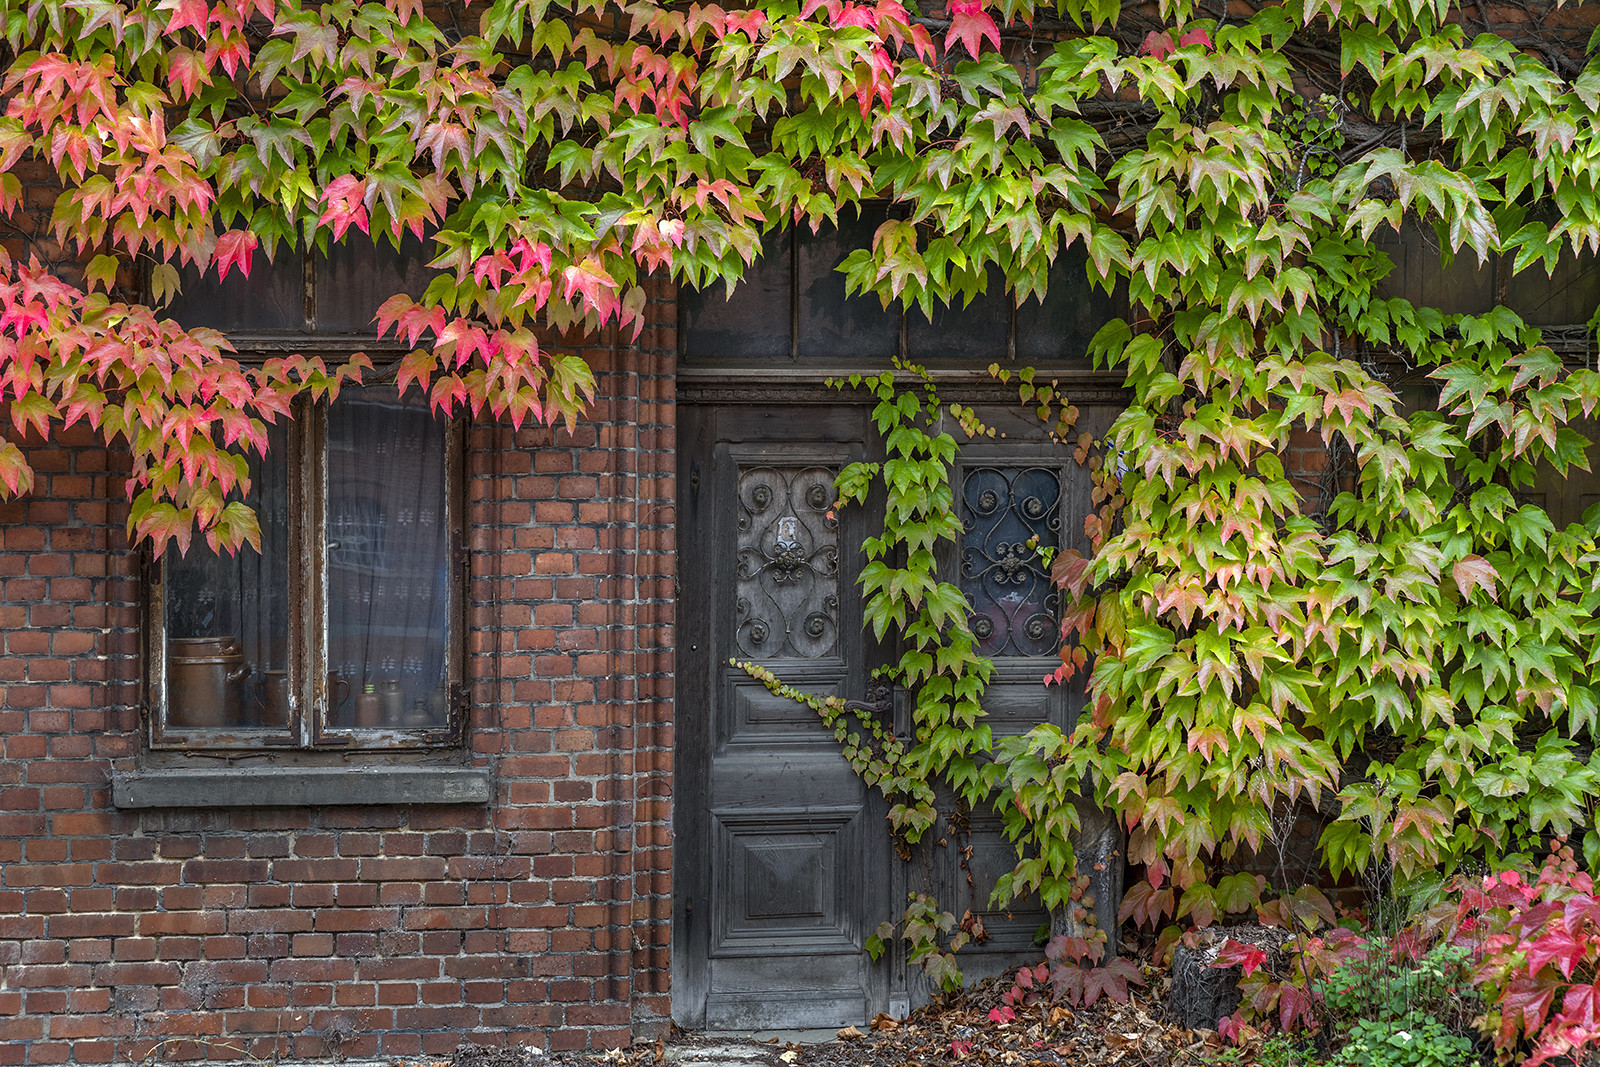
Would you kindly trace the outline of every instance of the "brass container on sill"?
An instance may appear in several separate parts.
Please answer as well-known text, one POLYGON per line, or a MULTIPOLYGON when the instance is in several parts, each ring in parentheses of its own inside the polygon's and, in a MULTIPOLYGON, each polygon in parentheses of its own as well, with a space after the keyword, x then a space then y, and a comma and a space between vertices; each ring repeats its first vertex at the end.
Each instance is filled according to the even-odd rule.
POLYGON ((210 728, 240 725, 243 702, 242 683, 250 672, 237 637, 173 638, 167 644, 168 724, 175 727, 210 728))

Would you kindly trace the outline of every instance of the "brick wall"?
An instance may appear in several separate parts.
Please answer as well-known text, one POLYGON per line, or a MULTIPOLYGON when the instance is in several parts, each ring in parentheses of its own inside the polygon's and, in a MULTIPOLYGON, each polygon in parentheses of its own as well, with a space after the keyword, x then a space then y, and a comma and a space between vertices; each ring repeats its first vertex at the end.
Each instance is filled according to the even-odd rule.
POLYGON ((641 338, 587 350, 601 394, 576 431, 481 426, 471 433, 470 759, 494 774, 490 805, 117 811, 108 778, 139 755, 139 565, 123 539, 119 459, 77 429, 28 449, 39 480, 29 498, 0 506, 0 745, 0 1065, 135 1061, 157 1048, 166 1059, 441 1055, 463 1041, 600 1049, 658 1035, 667 1019, 671 679, 674 305, 663 293, 641 338))

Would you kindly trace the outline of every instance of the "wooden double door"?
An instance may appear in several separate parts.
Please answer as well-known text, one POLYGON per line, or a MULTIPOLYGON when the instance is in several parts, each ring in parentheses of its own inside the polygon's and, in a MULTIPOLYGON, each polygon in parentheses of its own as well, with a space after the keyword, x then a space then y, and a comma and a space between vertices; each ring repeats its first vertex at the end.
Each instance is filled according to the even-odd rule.
MULTIPOLYGON (((928 994, 899 952, 873 962, 863 946, 880 922, 901 915, 909 891, 926 891, 958 917, 971 908, 987 938, 957 957, 970 978, 1040 956, 1034 939, 1048 916, 1027 905, 990 911, 989 890, 1014 859, 993 815, 942 805, 941 823, 908 862, 895 854, 882 797, 851 771, 833 734, 808 707, 769 692, 731 661, 758 662, 803 691, 865 700, 873 670, 897 652, 874 642, 863 626, 857 576, 864 561, 860 546, 878 521, 871 507, 833 510, 833 480, 845 465, 879 454, 867 403, 736 403, 680 399, 678 495, 679 601, 676 686, 673 1014, 681 1027, 712 1030, 858 1026, 882 1010, 901 1014, 928 994)), ((1063 454, 1019 423, 1015 437, 963 447, 954 489, 967 531, 941 565, 974 602, 973 628, 997 667, 985 701, 995 735, 1024 731, 1044 719, 1067 726, 1080 701, 1070 692, 1041 685, 1056 660, 1058 632, 1053 594, 1025 541, 1073 542, 1088 504, 1088 481, 1063 454)), ((891 714, 902 737, 911 727, 903 694, 895 694, 891 714)))

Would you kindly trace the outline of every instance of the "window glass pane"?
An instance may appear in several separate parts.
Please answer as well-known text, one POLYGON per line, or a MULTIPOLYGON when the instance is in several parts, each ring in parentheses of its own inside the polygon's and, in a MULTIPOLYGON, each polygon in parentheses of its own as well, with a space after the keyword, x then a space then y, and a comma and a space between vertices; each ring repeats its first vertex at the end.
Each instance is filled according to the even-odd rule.
POLYGON ((333 703, 327 725, 341 729, 444 727, 447 721, 448 651, 451 589, 446 477, 447 421, 431 413, 425 396, 414 389, 402 397, 392 386, 344 387, 328 414, 326 532, 329 691, 333 703))
POLYGON ((961 546, 961 589, 973 606, 971 625, 981 654, 988 657, 1049 655, 1060 642, 1057 624, 1058 597, 1036 552, 1027 542, 1053 548, 1059 544, 1061 487, 1057 470, 1043 467, 981 467, 968 470, 963 481, 960 505, 964 528, 961 546))
POLYGON ((1058 256, 1049 273, 1047 294, 1042 302, 1035 298, 1028 299, 1017 309, 1015 321, 1015 348, 1017 360, 1025 365, 1062 361, 1082 362, 1087 368, 1089 345, 1098 329, 1112 317, 1112 299, 1101 289, 1090 284, 1086 274, 1087 258, 1080 245, 1075 245, 1058 256))
POLYGON ((725 284, 717 283, 702 292, 683 285, 679 293, 679 309, 685 363, 709 359, 788 359, 791 353, 791 233, 787 230, 774 230, 763 237, 761 253, 729 295, 725 284))
POLYGON ((278 246, 269 261, 264 250, 257 253, 249 276, 231 269, 225 279, 219 279, 214 268, 203 273, 188 267, 179 269, 182 289, 163 313, 187 328, 205 327, 244 332, 300 331, 306 326, 303 254, 297 249, 278 246))
POLYGON ((966 359, 989 363, 1007 356, 1007 338, 1010 327, 1010 295, 1006 292, 1004 277, 998 267, 989 265, 984 291, 963 307, 961 294, 956 295, 951 305, 934 304, 931 320, 918 309, 907 311, 907 353, 914 360, 966 359))
POLYGON ((833 360, 886 361, 899 350, 900 316, 895 305, 886 310, 875 294, 847 296, 846 277, 836 269, 853 250, 871 247, 876 230, 888 219, 887 211, 882 206, 870 205, 859 208, 859 214, 843 213, 836 228, 825 225, 814 235, 808 227, 798 230, 798 266, 799 356, 833 360))
POLYGON ((386 237, 375 239, 351 230, 344 239, 332 244, 325 255, 318 255, 315 261, 315 313, 317 333, 355 333, 370 336, 376 331, 375 315, 382 303, 398 292, 420 298, 437 272, 427 267, 430 247, 407 230, 396 249, 386 237))
POLYGON ((215 552, 200 539, 184 556, 167 555, 165 588, 167 727, 178 729, 288 726, 288 623, 290 607, 288 572, 288 451, 286 427, 281 423, 268 431, 269 453, 265 461, 255 457, 250 463, 251 491, 245 499, 256 510, 261 528, 261 551, 245 545, 235 553, 215 552))

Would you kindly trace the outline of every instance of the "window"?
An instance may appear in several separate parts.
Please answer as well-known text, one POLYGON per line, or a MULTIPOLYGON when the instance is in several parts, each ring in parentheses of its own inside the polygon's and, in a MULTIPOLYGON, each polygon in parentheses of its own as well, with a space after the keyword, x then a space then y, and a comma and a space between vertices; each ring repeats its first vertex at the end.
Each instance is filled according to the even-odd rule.
POLYGON ((817 230, 777 228, 766 236, 758 258, 731 295, 721 284, 701 290, 683 289, 678 300, 681 360, 689 368, 735 365, 827 366, 843 359, 855 370, 885 365, 897 354, 933 367, 985 366, 1003 357, 1079 371, 1090 369, 1085 354, 1093 335, 1123 301, 1088 284, 1087 255, 1078 244, 1062 251, 1050 271, 1047 297, 1014 305, 997 270, 990 270, 984 292, 966 304, 935 308, 931 319, 919 311, 886 310, 874 294, 847 295, 846 276, 837 269, 854 250, 871 248, 874 233, 888 216, 887 208, 879 204, 843 213, 837 223, 817 230))
POLYGON ((429 409, 425 395, 376 385, 342 389, 337 401, 305 407, 293 422, 270 428, 268 457, 252 460, 250 501, 261 521, 261 547, 220 554, 197 542, 184 557, 168 553, 151 584, 151 744, 157 748, 220 749, 386 749, 431 747, 459 742, 466 705, 462 683, 461 614, 464 553, 460 538, 459 431, 429 409))
POLYGON ((1060 547, 1062 490, 1058 468, 1043 466, 1010 466, 997 463, 962 468, 959 507, 963 525, 960 553, 960 587, 972 605, 971 627, 981 655, 992 658, 1011 656, 1052 656, 1060 646, 1059 598, 1034 546, 1060 547))

